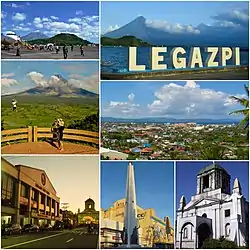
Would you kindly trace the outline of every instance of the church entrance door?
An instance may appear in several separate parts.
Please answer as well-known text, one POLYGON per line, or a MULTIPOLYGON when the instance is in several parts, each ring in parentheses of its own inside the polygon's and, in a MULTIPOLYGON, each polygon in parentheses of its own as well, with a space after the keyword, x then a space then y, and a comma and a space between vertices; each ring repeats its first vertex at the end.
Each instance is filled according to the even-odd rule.
POLYGON ((202 223, 198 228, 197 233, 198 231, 198 247, 199 249, 202 248, 204 241, 209 238, 211 234, 211 230, 208 224, 206 223, 202 223))

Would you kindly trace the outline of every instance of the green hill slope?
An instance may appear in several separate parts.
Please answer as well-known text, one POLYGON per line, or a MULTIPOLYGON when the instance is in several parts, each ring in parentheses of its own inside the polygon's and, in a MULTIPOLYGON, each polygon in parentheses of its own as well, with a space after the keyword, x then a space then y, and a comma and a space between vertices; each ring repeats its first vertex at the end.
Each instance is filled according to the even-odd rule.
POLYGON ((92 43, 77 36, 73 34, 63 33, 56 35, 50 38, 42 39, 38 39, 29 41, 29 44, 41 44, 45 45, 49 43, 52 43, 61 46, 65 45, 63 44, 70 45, 85 45, 92 44, 92 43))
POLYGON ((130 46, 134 46, 138 47, 145 46, 151 46, 151 45, 145 42, 140 39, 139 39, 134 36, 124 36, 122 37, 117 39, 106 37, 102 37, 101 40, 101 45, 104 46, 125 46, 123 47, 130 46))

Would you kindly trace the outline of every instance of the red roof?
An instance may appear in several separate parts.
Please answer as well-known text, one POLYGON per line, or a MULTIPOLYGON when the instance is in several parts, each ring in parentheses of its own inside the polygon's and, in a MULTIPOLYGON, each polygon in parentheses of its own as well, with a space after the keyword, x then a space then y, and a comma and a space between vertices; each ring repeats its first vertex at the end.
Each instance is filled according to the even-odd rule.
POLYGON ((140 151, 142 152, 152 152, 152 148, 145 148, 140 151))

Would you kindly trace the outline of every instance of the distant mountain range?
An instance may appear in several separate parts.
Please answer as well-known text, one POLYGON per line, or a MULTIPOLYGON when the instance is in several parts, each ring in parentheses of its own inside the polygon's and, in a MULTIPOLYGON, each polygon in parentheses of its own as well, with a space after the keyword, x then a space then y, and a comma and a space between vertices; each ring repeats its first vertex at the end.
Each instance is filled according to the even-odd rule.
POLYGON ((239 121, 240 120, 232 119, 186 119, 177 119, 173 118, 157 117, 139 118, 135 119, 125 118, 103 117, 101 119, 102 122, 122 123, 160 123, 158 124, 167 123, 189 123, 193 122, 199 124, 227 124, 238 123, 239 121))
POLYGON ((210 26, 203 24, 201 24, 196 27, 200 32, 199 34, 195 34, 190 32, 181 33, 181 32, 171 33, 165 30, 160 29, 151 27, 147 24, 145 17, 141 16, 135 19, 129 23, 113 31, 107 33, 103 35, 104 37, 115 38, 120 38, 124 36, 134 36, 141 39, 145 42, 156 45, 181 46, 235 46, 248 47, 248 41, 249 41, 247 29, 233 28, 227 28, 225 33, 225 28, 221 27, 210 26))
POLYGON ((44 34, 40 32, 32 32, 26 35, 21 37, 21 39, 27 41, 39 39, 43 39, 50 38, 44 34))
POLYGON ((53 75, 59 79, 54 83, 47 86, 38 86, 22 92, 17 93, 10 95, 4 95, 7 96, 14 96, 12 97, 21 96, 29 96, 31 95, 39 97, 40 96, 45 96, 66 97, 87 97, 98 98, 98 94, 89 91, 81 88, 76 87, 68 82, 68 81, 59 74, 53 75))

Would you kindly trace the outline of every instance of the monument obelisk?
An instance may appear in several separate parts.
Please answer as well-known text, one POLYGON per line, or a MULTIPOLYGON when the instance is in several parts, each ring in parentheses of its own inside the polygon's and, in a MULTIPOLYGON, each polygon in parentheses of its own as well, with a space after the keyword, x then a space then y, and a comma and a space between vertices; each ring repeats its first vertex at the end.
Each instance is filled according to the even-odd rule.
POLYGON ((124 224, 123 241, 126 248, 138 248, 139 246, 138 224, 137 217, 136 193, 135 190, 134 168, 134 167, 130 161, 129 163, 127 173, 126 193, 125 208, 124 224))

